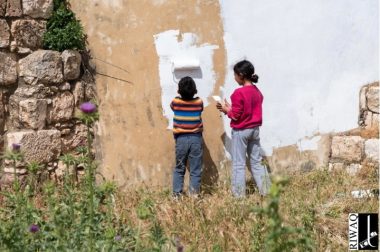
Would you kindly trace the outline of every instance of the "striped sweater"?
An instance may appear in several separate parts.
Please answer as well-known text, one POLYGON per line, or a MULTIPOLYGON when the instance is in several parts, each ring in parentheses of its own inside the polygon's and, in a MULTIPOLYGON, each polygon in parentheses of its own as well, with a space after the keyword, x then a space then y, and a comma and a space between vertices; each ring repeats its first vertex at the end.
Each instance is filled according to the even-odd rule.
POLYGON ((200 134, 203 130, 203 125, 201 117, 201 114, 203 110, 203 102, 201 98, 195 98, 191 100, 184 100, 180 97, 176 97, 171 103, 170 106, 174 113, 173 124, 173 132, 175 137, 185 134, 200 134))

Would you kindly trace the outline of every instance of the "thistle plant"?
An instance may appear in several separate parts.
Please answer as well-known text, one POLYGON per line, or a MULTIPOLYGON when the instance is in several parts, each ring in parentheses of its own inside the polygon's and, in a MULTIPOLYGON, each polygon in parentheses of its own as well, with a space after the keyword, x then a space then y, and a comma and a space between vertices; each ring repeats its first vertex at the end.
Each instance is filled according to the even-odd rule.
POLYGON ((36 190, 37 188, 38 176, 44 166, 35 161, 32 161, 27 163, 26 168, 28 172, 28 184, 31 188, 31 190, 32 192, 36 190))
POLYGON ((90 251, 93 251, 94 247, 94 242, 93 227, 96 225, 94 217, 95 207, 95 200, 94 196, 95 190, 95 172, 96 166, 93 160, 92 151, 91 153, 92 145, 92 139, 91 128, 98 119, 99 117, 97 110, 96 105, 90 102, 86 102, 80 105, 80 109, 82 113, 80 114, 79 119, 86 125, 87 129, 87 158, 88 162, 87 162, 85 167, 87 172, 86 181, 89 191, 89 210, 90 220, 89 224, 90 236, 90 251))
MULTIPOLYGON (((301 249, 301 251, 313 251, 313 246, 311 238, 308 235, 303 228, 299 228, 290 226, 285 226, 281 217, 279 207, 280 195, 288 181, 288 179, 283 177, 278 176, 273 178, 273 182, 270 188, 268 201, 266 206, 258 209, 254 209, 254 212, 258 213, 259 223, 260 223, 266 225, 265 231, 266 235, 264 243, 264 248, 262 248, 257 244, 253 244, 254 251, 261 251, 261 250, 273 252, 292 251, 295 249, 301 249), (264 216, 266 219, 264 224, 263 221, 264 216)), ((256 229, 256 234, 263 230, 256 229)))

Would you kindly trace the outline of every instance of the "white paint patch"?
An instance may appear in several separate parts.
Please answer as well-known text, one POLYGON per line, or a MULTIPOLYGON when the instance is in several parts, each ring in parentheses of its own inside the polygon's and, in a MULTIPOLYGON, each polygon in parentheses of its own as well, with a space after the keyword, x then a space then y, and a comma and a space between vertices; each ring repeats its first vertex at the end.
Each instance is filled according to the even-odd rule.
MULTIPOLYGON (((298 0, 239 0, 238 2, 229 0, 219 0, 225 33, 224 38, 227 55, 227 71, 224 95, 228 98, 237 86, 234 80, 232 67, 236 62, 245 58, 252 61, 260 78, 258 85, 264 95, 263 116, 263 125, 261 129, 261 143, 266 155, 271 155, 274 148, 295 144, 306 136, 312 136, 318 133, 324 133, 345 131, 356 127, 359 110, 359 91, 361 86, 379 79, 379 1, 375 0, 306 0, 302 1, 298 0)), ((225 131, 230 136, 229 120, 225 118, 225 131)))
POLYGON ((159 6, 165 3, 167 0, 151 0, 153 4, 153 5, 158 6, 159 6))
POLYGON ((159 57, 159 70, 162 99, 163 115, 169 119, 169 124, 168 129, 172 129, 172 123, 173 113, 170 107, 170 103, 174 97, 178 96, 177 92, 178 88, 178 81, 185 76, 189 76, 193 78, 197 86, 198 96, 203 99, 205 108, 208 104, 207 98, 212 94, 215 83, 215 74, 213 68, 213 55, 214 51, 219 46, 207 44, 197 45, 197 37, 195 34, 189 33, 180 34, 179 30, 169 30, 156 35, 154 35, 156 50, 159 57), (198 60, 200 67, 193 70, 173 71, 172 61, 189 61, 198 60))
POLYGON ((93 3, 95 4, 96 3, 100 3, 106 6, 108 6, 115 9, 120 9, 123 5, 123 0, 97 0, 93 3))
POLYGON ((311 138, 306 138, 302 139, 297 142, 298 149, 301 151, 312 150, 317 150, 318 148, 318 144, 321 139, 321 136, 316 136, 311 138))

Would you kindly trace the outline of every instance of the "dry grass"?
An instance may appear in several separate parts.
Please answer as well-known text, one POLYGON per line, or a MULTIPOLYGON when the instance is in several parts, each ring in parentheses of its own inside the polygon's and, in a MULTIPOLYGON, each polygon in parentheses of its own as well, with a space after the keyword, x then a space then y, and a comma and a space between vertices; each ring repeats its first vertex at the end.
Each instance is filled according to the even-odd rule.
MULTIPOLYGON (((137 228, 143 237, 148 236, 153 222, 158 222, 163 229, 167 237, 177 243, 182 243, 186 251, 252 251, 255 240, 260 241, 259 236, 265 237, 265 233, 254 233, 254 230, 266 231, 259 226, 258 216, 252 209, 266 206, 267 199, 261 200, 255 192, 242 200, 237 200, 231 197, 226 185, 222 185, 212 194, 204 195, 200 198, 186 197, 180 200, 172 200, 169 189, 152 189, 143 188, 119 194, 118 199, 117 211, 120 218, 124 223, 137 228), (153 217, 142 220, 137 214, 138 210, 146 202, 151 202, 153 217)), ((377 166, 366 166, 357 177, 348 176, 344 171, 329 172, 325 170, 317 170, 304 174, 295 174, 290 177, 290 182, 284 189, 280 202, 280 210, 285 225, 303 227, 314 240, 316 251, 340 251, 347 250, 348 212, 378 212, 378 198, 368 198, 354 199, 351 195, 351 190, 378 188, 378 179, 377 166)))

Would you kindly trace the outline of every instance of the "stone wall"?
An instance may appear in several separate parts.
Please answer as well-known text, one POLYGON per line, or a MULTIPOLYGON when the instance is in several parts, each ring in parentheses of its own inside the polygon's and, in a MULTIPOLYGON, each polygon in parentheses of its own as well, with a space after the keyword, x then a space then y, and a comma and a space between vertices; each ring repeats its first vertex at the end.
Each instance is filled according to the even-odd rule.
MULTIPOLYGON (((68 50, 61 52, 42 49, 43 34, 46 30, 46 24, 53 11, 53 0, 40 0, 36 1, 24 0, 0 0, 0 138, 1 136, 0 151, 3 152, 10 148, 15 143, 20 144, 25 161, 17 165, 19 174, 26 174, 25 163, 34 161, 44 164, 46 169, 53 173, 59 166, 58 159, 60 155, 74 151, 76 147, 86 144, 86 127, 75 118, 76 110, 82 102, 95 99, 95 85, 92 75, 83 67, 82 56, 80 52, 73 50, 68 50)), ((9 180, 9 173, 13 173, 13 166, 9 161, 5 160, 0 184, 9 180)))
POLYGON ((329 170, 340 169, 346 169, 349 174, 356 175, 364 166, 374 166, 378 167, 379 163, 379 81, 362 87, 360 91, 360 109, 359 122, 358 120, 359 127, 349 131, 336 134, 332 136, 331 149, 331 154, 329 162, 329 170))

